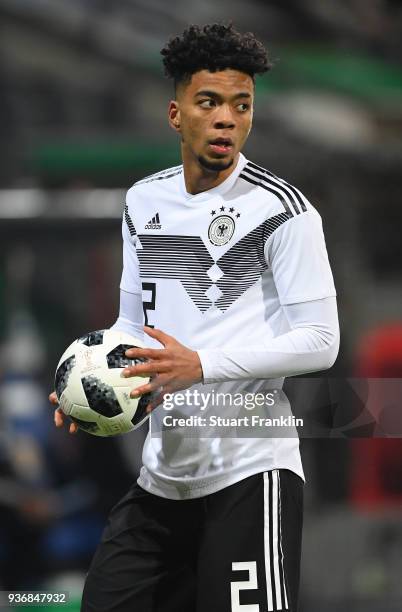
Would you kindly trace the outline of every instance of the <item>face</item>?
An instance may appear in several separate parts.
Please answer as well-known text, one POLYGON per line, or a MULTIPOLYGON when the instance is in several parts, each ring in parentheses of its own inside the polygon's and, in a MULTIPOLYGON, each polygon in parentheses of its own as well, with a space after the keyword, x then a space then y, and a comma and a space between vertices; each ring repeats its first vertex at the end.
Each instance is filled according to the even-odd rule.
POLYGON ((213 73, 207 70, 202 70, 192 75, 191 82, 178 85, 177 100, 171 102, 169 108, 169 121, 171 126, 181 134, 183 161, 195 161, 205 169, 218 172, 228 169, 233 165, 249 134, 252 125, 254 90, 254 84, 250 75, 234 70, 229 69, 213 73))

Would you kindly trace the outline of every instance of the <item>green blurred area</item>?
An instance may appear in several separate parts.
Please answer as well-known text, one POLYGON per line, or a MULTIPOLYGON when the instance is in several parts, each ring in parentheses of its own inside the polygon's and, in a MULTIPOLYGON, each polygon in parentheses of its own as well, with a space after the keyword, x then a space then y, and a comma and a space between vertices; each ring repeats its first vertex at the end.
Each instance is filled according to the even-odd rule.
POLYGON ((402 102, 402 68, 398 65, 392 65, 387 61, 369 56, 357 54, 351 52, 306 47, 294 49, 286 48, 281 50, 274 62, 280 66, 280 70, 274 71, 256 82, 259 90, 293 90, 303 88, 333 91, 343 95, 364 99, 369 102, 378 102, 386 100, 393 102, 402 102))
POLYGON ((180 164, 179 150, 175 143, 167 144, 143 142, 137 140, 133 143, 121 142, 99 142, 87 144, 77 143, 64 143, 40 144, 32 153, 31 164, 34 171, 42 174, 54 176, 75 175, 82 173, 89 175, 102 173, 127 172, 146 172, 150 173, 158 171, 162 167, 180 164))
MULTIPOLYGON (((286 47, 279 49, 273 60, 280 68, 256 80, 258 93, 263 95, 272 92, 289 92, 304 89, 333 92, 343 96, 360 99, 368 104, 400 104, 402 100, 402 68, 381 59, 344 50, 336 50, 313 46, 299 47, 286 47)), ((28 162, 30 169, 43 177, 60 178, 81 175, 88 177, 104 174, 121 174, 126 172, 140 176, 180 163, 179 152, 176 142, 171 143, 142 141, 137 139, 135 141, 75 142, 54 141, 37 143, 32 150, 28 162)))

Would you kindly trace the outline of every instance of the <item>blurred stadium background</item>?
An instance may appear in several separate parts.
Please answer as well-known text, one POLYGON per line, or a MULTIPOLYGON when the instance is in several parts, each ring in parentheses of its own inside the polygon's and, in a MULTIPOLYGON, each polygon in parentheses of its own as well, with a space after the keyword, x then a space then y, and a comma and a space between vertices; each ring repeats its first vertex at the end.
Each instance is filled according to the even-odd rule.
MULTIPOLYGON (((400 197, 402 182, 402 3, 398 0, 280 0, 207 0, 197 3, 174 0, 0 0, 0 133, 3 150, 0 179, 0 589, 64 588, 72 593, 71 610, 77 610, 83 577, 110 507, 123 494, 138 472, 144 430, 117 440, 99 440, 83 434, 75 437, 54 429, 47 400, 57 359, 69 342, 86 331, 111 325, 116 315, 121 258, 120 221, 125 190, 138 178, 179 162, 178 143, 166 124, 166 110, 172 84, 163 79, 159 51, 168 37, 190 24, 232 19, 239 28, 252 31, 268 45, 276 69, 258 81, 255 126, 245 154, 300 187, 322 214, 338 292, 342 334, 341 353, 329 377, 338 381, 353 377, 400 378, 402 371, 402 254, 400 197)), ((402 465, 401 426, 392 439, 362 439, 371 432, 333 435, 334 413, 327 380, 313 393, 329 418, 318 434, 301 442, 308 481, 300 612, 388 612, 402 609, 402 465)), ((309 406, 312 388, 307 378, 294 387, 299 403, 309 406)))

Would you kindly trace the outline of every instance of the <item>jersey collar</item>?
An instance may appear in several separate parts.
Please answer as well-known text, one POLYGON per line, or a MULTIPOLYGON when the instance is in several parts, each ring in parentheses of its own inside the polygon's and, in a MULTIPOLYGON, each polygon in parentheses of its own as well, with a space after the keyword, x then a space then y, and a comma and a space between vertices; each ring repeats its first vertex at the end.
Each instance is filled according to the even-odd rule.
POLYGON ((206 200, 215 195, 221 195, 230 190, 236 181, 239 175, 248 161, 241 152, 236 166, 230 175, 221 183, 217 186, 209 190, 195 194, 188 193, 186 189, 183 171, 180 175, 180 187, 185 200, 189 202, 206 200))

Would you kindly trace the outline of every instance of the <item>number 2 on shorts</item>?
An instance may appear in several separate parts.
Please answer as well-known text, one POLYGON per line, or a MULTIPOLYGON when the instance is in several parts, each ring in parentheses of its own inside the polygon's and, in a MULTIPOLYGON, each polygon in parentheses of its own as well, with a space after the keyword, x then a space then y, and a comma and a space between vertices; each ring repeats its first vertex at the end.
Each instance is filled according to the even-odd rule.
POLYGON ((231 612, 259 612, 260 608, 259 604, 254 604, 240 605, 240 590, 250 590, 258 588, 257 577, 257 565, 256 561, 251 561, 249 562, 232 562, 232 571, 248 571, 249 579, 245 581, 237 581, 231 582, 231 612))

